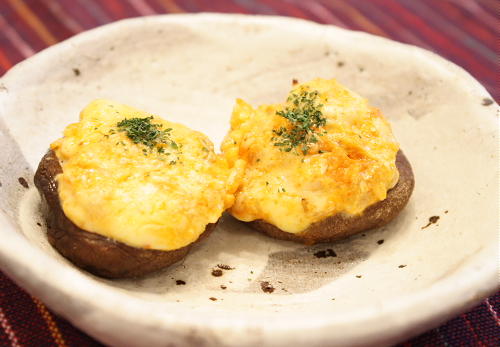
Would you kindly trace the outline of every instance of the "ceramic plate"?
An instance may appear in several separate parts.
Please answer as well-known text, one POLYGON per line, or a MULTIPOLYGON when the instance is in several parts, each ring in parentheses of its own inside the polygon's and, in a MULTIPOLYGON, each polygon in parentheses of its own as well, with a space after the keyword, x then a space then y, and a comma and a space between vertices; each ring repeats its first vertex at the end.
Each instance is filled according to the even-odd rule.
POLYGON ((200 15, 170 15, 122 21, 86 32, 44 51, 14 67, 0 81, 0 164, 0 262, 3 270, 23 287, 82 329, 107 344, 121 345, 230 346, 286 346, 304 344, 311 346, 383 345, 395 342, 428 329, 469 308, 494 291, 498 284, 498 150, 497 106, 482 86, 462 69, 427 51, 373 36, 294 19, 270 17, 204 14, 200 15), (215 233, 192 251, 184 261, 161 272, 139 280, 106 281, 76 269, 47 244, 39 197, 32 184, 33 171, 52 140, 59 138, 65 125, 77 121, 79 111, 93 98, 110 98, 185 124, 210 136, 217 147, 227 130, 234 99, 241 96, 255 105, 282 101, 295 78, 302 82, 317 77, 335 78, 367 98, 387 116, 416 174, 416 188, 408 206, 389 226, 352 237, 344 241, 310 247, 268 238, 252 231, 229 216, 224 216, 215 233), (218 278, 210 273, 219 263, 231 266, 218 278), (272 293, 262 291, 262 281, 275 288, 272 293))

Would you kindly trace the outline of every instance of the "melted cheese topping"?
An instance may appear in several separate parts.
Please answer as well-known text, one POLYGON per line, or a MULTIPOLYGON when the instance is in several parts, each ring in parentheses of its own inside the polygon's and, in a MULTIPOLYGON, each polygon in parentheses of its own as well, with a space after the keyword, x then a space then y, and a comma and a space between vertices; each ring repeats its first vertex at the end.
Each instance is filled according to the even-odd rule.
POLYGON ((170 122, 154 116, 152 123, 161 124, 163 129, 172 128, 169 135, 178 145, 178 150, 168 149, 165 153, 149 152, 146 146, 132 143, 125 132, 116 131, 117 123, 126 118, 147 117, 152 115, 127 106, 104 100, 96 100, 87 106, 80 115, 80 121, 67 127, 64 132, 64 137, 51 145, 62 165, 63 173, 57 176, 61 204, 64 212, 71 221, 82 229, 103 235, 135 247, 163 250, 174 250, 194 242, 205 229, 207 224, 216 222, 224 210, 232 204, 234 199, 233 193, 237 185, 225 159, 214 153, 212 144, 206 136, 182 125, 170 122))
POLYGON ((399 147, 394 138, 389 124, 379 110, 370 106, 367 101, 344 87, 334 80, 315 79, 307 83, 294 87, 290 94, 302 91, 317 91, 322 113, 326 120, 326 125, 319 130, 327 132, 318 138, 318 142, 312 145, 307 154, 281 151, 273 142, 274 130, 291 125, 289 121, 275 113, 291 105, 290 101, 284 104, 263 105, 255 109, 242 100, 237 100, 231 119, 231 128, 222 145, 222 149, 230 164, 245 168, 244 177, 236 195, 236 200, 230 212, 241 221, 264 220, 287 232, 300 233, 312 224, 338 213, 353 215, 361 214, 367 206, 386 198, 387 191, 397 183, 399 176, 395 161, 399 147))

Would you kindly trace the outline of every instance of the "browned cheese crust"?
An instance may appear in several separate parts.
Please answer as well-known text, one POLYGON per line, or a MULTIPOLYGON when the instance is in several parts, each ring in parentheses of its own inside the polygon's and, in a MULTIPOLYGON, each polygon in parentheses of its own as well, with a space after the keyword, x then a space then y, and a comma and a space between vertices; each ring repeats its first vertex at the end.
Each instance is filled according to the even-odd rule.
MULTIPOLYGON (((126 278, 142 276, 168 266, 180 260, 188 254, 192 244, 176 250, 166 251, 136 248, 98 234, 80 229, 66 217, 61 206, 58 191, 58 185, 55 177, 62 172, 62 168, 54 152, 50 149, 42 159, 36 172, 34 179, 35 184, 46 204, 47 236, 50 243, 58 252, 77 266, 93 274, 107 278, 126 278)), ((208 224, 198 241, 208 235, 215 227, 217 223, 208 224)))
POLYGON ((277 239, 287 240, 305 243, 310 245, 321 242, 329 242, 344 238, 362 231, 379 227, 385 225, 395 218, 406 205, 412 193, 414 186, 414 177, 411 166, 409 162, 401 150, 397 154, 396 161, 396 165, 399 172, 399 179, 396 185, 387 192, 387 197, 383 200, 371 205, 364 210, 362 214, 354 216, 350 216, 342 214, 337 214, 315 223, 299 234, 295 234, 283 231, 275 226, 262 220, 256 220, 248 223, 255 229, 277 239))

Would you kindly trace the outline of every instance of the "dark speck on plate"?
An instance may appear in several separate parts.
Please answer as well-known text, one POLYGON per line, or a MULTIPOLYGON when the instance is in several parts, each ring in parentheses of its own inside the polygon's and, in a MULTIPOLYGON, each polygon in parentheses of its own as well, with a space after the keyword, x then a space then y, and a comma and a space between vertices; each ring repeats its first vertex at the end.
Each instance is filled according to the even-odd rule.
POLYGON ((80 76, 81 72, 78 68, 73 68, 72 70, 75 76, 80 76))
POLYGON ((187 283, 185 281, 181 280, 176 280, 176 285, 184 285, 187 283))
POLYGON ((314 256, 318 258, 336 257, 337 257, 337 255, 333 249, 329 248, 328 249, 316 252, 315 254, 314 252, 314 256))
POLYGON ((399 265, 398 268, 402 268, 406 267, 406 265, 399 265))
POLYGON ((492 104, 493 104, 494 101, 492 99, 488 98, 483 98, 482 103, 483 106, 488 106, 492 104))
POLYGON ((212 301, 217 301, 217 298, 213 297, 208 298, 212 301))
POLYGON ((235 268, 228 265, 224 264, 219 264, 216 266, 220 269, 227 270, 232 270, 235 268))
POLYGON ((223 275, 223 271, 220 269, 213 269, 211 273, 213 275, 211 276, 217 277, 221 277, 223 275))
POLYGON ((380 245, 384 243, 384 240, 382 239, 380 240, 378 240, 377 243, 378 244, 380 245))
POLYGON ((19 177, 18 180, 21 185, 25 188, 28 189, 29 187, 28 183, 24 177, 19 177))
POLYGON ((275 289, 269 282, 265 281, 264 281, 262 282, 261 283, 261 288, 263 292, 268 293, 273 293, 275 289))
POLYGON ((421 229, 424 229, 428 227, 433 224, 437 223, 437 222, 440 218, 440 216, 433 216, 429 217, 429 219, 428 224, 422 227, 421 229))

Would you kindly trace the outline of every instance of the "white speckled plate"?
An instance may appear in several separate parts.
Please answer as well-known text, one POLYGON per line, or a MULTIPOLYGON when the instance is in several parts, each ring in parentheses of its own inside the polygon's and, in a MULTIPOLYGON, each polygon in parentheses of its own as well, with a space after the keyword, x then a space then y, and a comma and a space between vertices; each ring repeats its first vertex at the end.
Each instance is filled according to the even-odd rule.
POLYGON ((498 287, 498 104, 483 101, 491 98, 480 84, 458 67, 429 52, 362 33, 286 18, 208 14, 164 16, 127 20, 86 32, 40 53, 13 68, 0 81, 0 211, 0 261, 2 269, 27 290, 86 332, 106 343, 116 345, 171 346, 285 346, 305 344, 309 346, 348 346, 389 344, 432 327, 476 304, 498 287), (32 182, 33 172, 46 149, 68 123, 75 122, 82 107, 94 98, 109 98, 147 110, 207 133, 218 146, 227 129, 234 98, 243 97, 255 104, 282 101, 294 78, 304 81, 318 76, 337 79, 366 97, 387 115, 416 175, 416 188, 408 207, 390 226, 335 243, 311 247, 274 240, 254 232, 226 215, 213 235, 194 249, 184 262, 144 279, 131 281, 109 281, 96 278, 73 267, 47 244, 38 196, 32 182), (214 278, 210 271, 219 263, 235 267, 214 278), (329 248, 335 250, 336 257, 317 258, 313 253, 329 248), (271 293, 262 292, 260 282, 267 281, 276 289, 271 293), (425 228, 430 216, 439 216, 439 220, 425 228), (20 185, 18 177, 27 179, 29 190, 20 185), (176 280, 186 281, 186 285, 176 285, 176 280))

